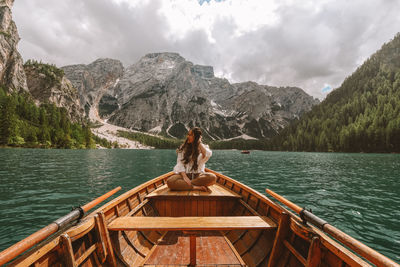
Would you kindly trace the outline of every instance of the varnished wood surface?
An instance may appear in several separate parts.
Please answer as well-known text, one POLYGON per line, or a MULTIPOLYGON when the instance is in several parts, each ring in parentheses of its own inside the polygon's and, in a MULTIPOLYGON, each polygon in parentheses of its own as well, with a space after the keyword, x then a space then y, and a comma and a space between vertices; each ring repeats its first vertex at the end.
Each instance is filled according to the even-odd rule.
MULTIPOLYGON (((196 240, 196 265, 212 265, 225 265, 242 266, 240 261, 232 249, 226 241, 223 235, 217 232, 198 232, 196 240)), ((172 232, 169 232, 157 246, 145 262, 144 266, 161 265, 169 265, 167 266, 182 265, 187 266, 190 261, 190 255, 189 236, 179 231, 172 232)))
POLYGON ((151 199, 153 205, 156 209, 159 215, 163 217, 172 217, 195 216, 231 216, 234 208, 235 208, 236 198, 229 198, 225 197, 221 198, 190 197, 171 197, 169 198, 155 198, 151 199))
MULTIPOLYGON (((82 261, 82 266, 112 265, 113 261, 119 266, 123 261, 128 266, 140 266, 146 262, 146 266, 187 266, 187 263, 159 264, 147 262, 159 248, 158 240, 166 231, 114 231, 108 232, 107 225, 117 218, 123 216, 152 216, 171 217, 194 216, 189 219, 194 221, 196 217, 217 216, 238 216, 251 215, 258 218, 263 218, 272 225, 279 224, 283 212, 288 212, 289 220, 286 228, 287 232, 284 239, 276 228, 272 230, 254 229, 232 230, 224 231, 225 241, 229 240, 231 249, 235 255, 243 260, 242 264, 232 263, 224 264, 197 262, 197 266, 240 266, 244 263, 248 266, 254 267, 267 266, 272 261, 274 266, 298 266, 306 261, 307 266, 318 266, 322 267, 339 266, 370 266, 366 262, 345 247, 330 238, 320 230, 312 226, 294 222, 302 222, 297 216, 253 189, 219 173, 207 169, 217 175, 217 184, 211 187, 211 192, 189 191, 178 192, 169 191, 165 184, 172 172, 163 175, 136 187, 118 197, 89 214, 87 220, 99 213, 103 213, 103 226, 99 226, 98 217, 94 228, 84 226, 85 220, 75 228, 66 230, 76 240, 69 243, 59 236, 49 243, 34 249, 16 261, 14 265, 31 266, 65 266, 68 259, 74 259, 75 263, 82 261), (304 260, 299 261, 302 256, 304 260), (115 255, 115 259, 110 256, 115 255)), ((168 259, 175 256, 166 252, 165 257, 161 255, 159 259, 168 259)), ((213 248, 218 249, 217 241, 211 239, 213 248)), ((197 258, 201 257, 201 252, 196 250, 197 258)), ((167 233, 179 233, 178 229, 167 233)), ((202 230, 191 230, 197 234, 202 230)), ((212 234, 220 232, 213 229, 212 234)), ((171 250, 175 244, 169 244, 171 250)), ((186 245, 186 250, 191 246, 186 245)))
POLYGON ((202 197, 227 197, 240 198, 242 197, 238 194, 223 187, 223 186, 216 184, 215 184, 208 187, 209 191, 206 192, 197 190, 177 191, 171 191, 167 186, 167 185, 162 186, 156 190, 147 195, 146 198, 151 198, 178 197, 191 197, 195 196, 202 197))
POLYGON ((120 217, 116 219, 108 225, 108 229, 113 231, 128 230, 206 230, 223 230, 246 229, 262 229, 275 228, 258 216, 231 216, 227 217, 223 216, 217 217, 153 217, 141 217, 120 217))

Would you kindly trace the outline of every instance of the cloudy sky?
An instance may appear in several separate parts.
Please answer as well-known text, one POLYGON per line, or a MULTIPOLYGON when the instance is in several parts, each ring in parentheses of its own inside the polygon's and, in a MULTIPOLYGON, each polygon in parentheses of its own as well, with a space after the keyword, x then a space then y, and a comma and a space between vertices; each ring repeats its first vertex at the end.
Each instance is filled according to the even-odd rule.
POLYGON ((213 66, 216 76, 226 78, 232 82, 252 81, 273 86, 299 86, 312 96, 323 99, 331 88, 335 88, 365 60, 385 43, 391 40, 400 29, 400 0, 181 0, 18 0, 14 2, 13 15, 21 38, 19 49, 25 61, 30 58, 61 66, 80 63, 87 64, 99 58, 104 57, 120 59, 126 67, 136 62, 147 53, 156 52, 177 52, 193 63, 213 66))

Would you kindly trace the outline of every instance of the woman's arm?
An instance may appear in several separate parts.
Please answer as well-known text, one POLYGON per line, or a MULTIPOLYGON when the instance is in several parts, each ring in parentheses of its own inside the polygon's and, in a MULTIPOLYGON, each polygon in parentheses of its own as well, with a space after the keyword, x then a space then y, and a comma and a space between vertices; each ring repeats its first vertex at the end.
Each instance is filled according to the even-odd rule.
POLYGON ((206 150, 203 143, 200 142, 199 145, 199 149, 201 153, 203 158, 207 157, 206 156, 206 150))

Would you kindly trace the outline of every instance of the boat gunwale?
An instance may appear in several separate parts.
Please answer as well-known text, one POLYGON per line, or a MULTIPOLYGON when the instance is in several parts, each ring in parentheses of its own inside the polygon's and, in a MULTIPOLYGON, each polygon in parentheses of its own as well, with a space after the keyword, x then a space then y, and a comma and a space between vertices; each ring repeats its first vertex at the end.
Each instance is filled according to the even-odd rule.
POLYGON ((165 179, 174 174, 175 173, 171 171, 171 172, 166 173, 150 180, 135 187, 108 202, 94 211, 89 214, 84 218, 86 218, 90 216, 94 216, 96 214, 101 211, 105 213, 116 206, 123 201, 127 200, 130 197, 144 189, 148 188, 149 186, 153 185, 159 181, 165 180, 165 179))
MULTIPOLYGON (((229 177, 210 169, 206 168, 206 171, 215 174, 218 178, 218 176, 224 179, 229 181, 234 184, 242 188, 242 192, 236 192, 231 189, 226 187, 224 184, 219 184, 221 185, 225 187, 225 188, 238 194, 242 196, 243 189, 248 193, 256 197, 265 201, 268 206, 269 206, 279 213, 283 212, 282 211, 282 207, 276 203, 274 202, 266 196, 257 191, 250 187, 234 179, 229 177)), ((245 202, 248 204, 246 201, 245 202)))
MULTIPOLYGON (((270 207, 274 208, 277 212, 281 213, 283 212, 288 213, 292 220, 293 220, 300 224, 299 226, 314 234, 312 235, 321 237, 321 242, 324 246, 327 249, 343 261, 352 266, 352 264, 356 264, 356 266, 372 266, 360 256, 345 246, 339 243, 327 234, 322 231, 313 225, 309 224, 304 224, 302 219, 296 214, 285 208, 283 204, 276 203, 264 195, 250 187, 234 179, 212 170, 206 168, 206 171, 211 172, 220 177, 233 183, 246 190, 249 194, 251 193, 257 197, 265 201, 270 207), (327 246, 324 244, 330 244, 327 246)), ((221 185, 225 187, 222 183, 221 185)), ((226 188, 230 190, 232 189, 226 188)))
MULTIPOLYGON (((304 224, 301 218, 288 209, 282 204, 276 203, 266 196, 236 180, 210 169, 206 169, 206 171, 213 173, 217 176, 217 183, 227 189, 242 196, 243 201, 253 208, 248 201, 251 195, 263 202, 280 214, 287 213, 293 221, 299 223, 299 227, 311 233, 309 240, 311 242, 312 237, 317 236, 321 239, 322 247, 328 250, 335 255, 342 261, 352 266, 372 266, 363 258, 354 252, 348 247, 338 242, 328 235, 313 225, 309 224, 304 224), (218 183, 218 179, 223 179, 233 184, 230 188, 221 183, 218 183), (243 192, 248 193, 247 202, 243 196, 243 192), (232 190, 236 186, 240 189, 239 192, 232 190)), ((46 242, 41 246, 34 248, 27 254, 18 256, 16 262, 17 266, 22 263, 31 262, 30 264, 36 262, 59 245, 60 236, 65 233, 74 232, 83 227, 85 229, 84 225, 88 225, 90 220, 95 225, 95 221, 91 219, 97 214, 103 212, 104 214, 136 194, 140 195, 141 191, 152 186, 156 189, 162 185, 158 183, 162 180, 165 185, 165 180, 175 172, 169 172, 150 180, 131 189, 108 202, 86 216, 78 223, 69 227, 56 235, 50 241, 46 242), (40 249, 45 249, 45 252, 40 249)), ((298 236, 297 231, 291 231, 298 236)), ((146 190, 146 194, 151 193, 146 190)), ((134 209, 138 205, 130 208, 134 209)), ((77 233, 77 235, 82 235, 82 233, 77 233)))
MULTIPOLYGON (((266 196, 252 188, 234 179, 213 170, 206 168, 205 170, 214 174, 217 176, 217 183, 225 188, 242 196, 242 200, 249 205, 243 198, 243 191, 247 192, 250 195, 252 195, 259 199, 272 208, 280 214, 284 212, 288 213, 292 219, 301 224, 301 227, 311 232, 315 236, 320 236, 322 244, 329 244, 328 246, 324 245, 324 247, 330 251, 340 259, 348 264, 355 264, 358 266, 371 266, 360 256, 356 254, 346 247, 337 242, 328 235, 320 230, 316 227, 310 224, 303 224, 302 219, 281 204, 275 202, 266 196), (238 192, 234 191, 223 184, 218 182, 218 177, 228 181, 242 189, 238 192)), ((100 211, 106 212, 113 208, 133 195, 138 193, 142 190, 156 183, 161 180, 163 180, 174 174, 174 172, 169 172, 164 174, 135 187, 107 203, 87 216, 88 217, 95 214, 100 211)))

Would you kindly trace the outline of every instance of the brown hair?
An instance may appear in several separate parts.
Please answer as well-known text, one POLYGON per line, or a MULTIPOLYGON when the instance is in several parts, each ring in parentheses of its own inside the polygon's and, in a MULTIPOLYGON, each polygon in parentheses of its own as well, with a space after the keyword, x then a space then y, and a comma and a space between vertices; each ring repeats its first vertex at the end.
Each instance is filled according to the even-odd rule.
POLYGON ((200 128, 199 127, 195 127, 191 129, 191 130, 194 136, 194 140, 192 143, 188 143, 188 138, 186 138, 185 142, 179 147, 179 151, 183 152, 183 156, 182 163, 187 164, 191 161, 193 161, 192 170, 197 170, 198 166, 197 159, 198 159, 199 151, 199 140, 202 134, 202 132, 200 128))

